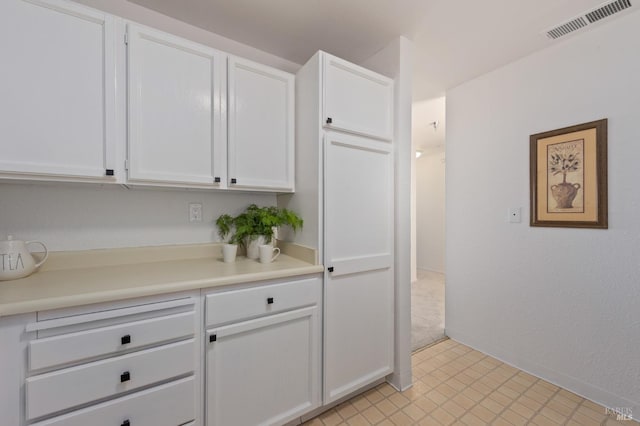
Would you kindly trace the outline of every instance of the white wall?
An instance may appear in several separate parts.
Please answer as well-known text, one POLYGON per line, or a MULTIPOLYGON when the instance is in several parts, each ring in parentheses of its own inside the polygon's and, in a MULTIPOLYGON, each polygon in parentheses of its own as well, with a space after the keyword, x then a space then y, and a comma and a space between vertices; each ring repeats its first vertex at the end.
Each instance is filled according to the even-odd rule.
POLYGON ((275 195, 176 190, 142 189, 128 190, 118 186, 109 186, 69 184, 40 184, 0 183, 0 239, 4 240, 7 234, 13 234, 17 239, 42 241, 53 251, 197 243, 218 241, 217 230, 212 222, 222 213, 239 214, 248 204, 275 205, 275 195), (203 223, 188 223, 188 202, 201 202, 203 206, 203 223))
POLYGON ((445 154, 442 150, 438 152, 432 152, 426 153, 416 160, 416 213, 417 223, 416 228, 417 268, 444 273, 445 268, 445 154))
POLYGON ((447 93, 447 184, 446 315, 447 333, 453 338, 610 407, 631 407, 636 417, 640 415, 640 223, 638 212, 640 205, 640 125, 640 13, 636 12, 556 44, 552 47, 455 88, 447 93), (609 118, 609 230, 529 228, 529 135, 602 118, 609 118), (507 224, 507 207, 522 206, 523 224, 507 224))
POLYGON ((395 194, 394 219, 395 223, 394 232, 395 328, 394 372, 390 382, 398 389, 405 390, 412 385, 410 333, 411 325, 411 258, 412 254, 411 239, 412 228, 411 181, 413 151, 411 141, 411 100, 413 61, 413 43, 404 37, 399 37, 361 65, 394 79, 394 165, 395 179, 394 190, 395 194))

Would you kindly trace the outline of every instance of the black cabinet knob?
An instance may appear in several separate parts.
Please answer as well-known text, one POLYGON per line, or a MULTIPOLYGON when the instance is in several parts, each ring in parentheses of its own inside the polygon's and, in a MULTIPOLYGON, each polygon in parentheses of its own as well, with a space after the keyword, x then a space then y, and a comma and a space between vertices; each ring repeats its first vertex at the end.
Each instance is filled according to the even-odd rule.
POLYGON ((215 342, 217 339, 217 335, 213 334, 209 336, 209 342, 215 342))
POLYGON ((221 182, 221 178, 219 177, 215 177, 214 180, 215 183, 219 183, 221 182))
POLYGON ((334 267, 328 267, 328 272, 333 272, 334 271, 334 267))
POLYGON ((106 169, 106 176, 114 176, 114 170, 112 169, 106 169))
POLYGON ((269 297, 268 299, 267 297, 267 304, 272 304, 274 303, 274 299, 273 297, 269 297))
POLYGON ((328 124, 332 124, 332 119, 333 118, 329 117, 326 119, 326 123, 328 124))
POLYGON ((237 183, 237 179, 236 178, 232 178, 231 180, 231 184, 235 184, 237 183))
POLYGON ((129 381, 131 377, 130 376, 130 372, 128 371, 126 371, 121 374, 120 379, 121 383, 123 383, 129 381))
POLYGON ((131 336, 128 334, 121 337, 121 344, 123 345, 131 343, 131 336))
POLYGON ((121 426, 131 426, 130 422, 128 419, 124 421, 121 423, 121 426))

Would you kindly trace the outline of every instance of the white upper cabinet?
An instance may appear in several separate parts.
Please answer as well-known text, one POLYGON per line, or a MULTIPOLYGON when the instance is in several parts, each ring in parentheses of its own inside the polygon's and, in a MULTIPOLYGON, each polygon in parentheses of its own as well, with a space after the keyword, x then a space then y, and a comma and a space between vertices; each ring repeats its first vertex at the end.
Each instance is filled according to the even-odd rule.
POLYGON ((323 102, 323 123, 326 128, 344 131, 384 140, 391 140, 393 136, 393 81, 389 78, 330 55, 324 53, 323 58, 324 97, 323 102))
POLYGON ((123 183, 171 187, 229 189, 286 192, 294 191, 294 107, 295 75, 238 58, 228 59, 223 52, 65 0, 0 0, 0 50, 3 58, 0 75, 0 178, 123 183))
POLYGON ((228 168, 229 188, 248 188, 283 191, 294 191, 294 121, 295 117, 294 102, 295 77, 294 75, 239 58, 229 58, 228 70, 228 168))
POLYGON ((214 187, 225 180, 224 132, 221 101, 224 84, 224 55, 213 49, 154 30, 128 24, 128 98, 129 104, 128 181, 185 186, 214 187))
POLYGON ((115 111, 115 56, 114 23, 111 16, 67 1, 49 0, 1 0, 0 50, 3 58, 0 70, 0 173, 3 177, 24 178, 39 177, 62 180, 95 180, 114 181, 115 153, 114 115, 115 111))

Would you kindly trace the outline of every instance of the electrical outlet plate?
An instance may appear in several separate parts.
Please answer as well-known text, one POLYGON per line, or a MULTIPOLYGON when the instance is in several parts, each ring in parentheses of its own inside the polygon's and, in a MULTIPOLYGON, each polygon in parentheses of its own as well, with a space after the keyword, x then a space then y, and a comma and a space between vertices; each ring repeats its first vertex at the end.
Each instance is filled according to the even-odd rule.
POLYGON ((202 204, 200 203, 189 203, 189 222, 194 223, 198 223, 202 222, 202 204))

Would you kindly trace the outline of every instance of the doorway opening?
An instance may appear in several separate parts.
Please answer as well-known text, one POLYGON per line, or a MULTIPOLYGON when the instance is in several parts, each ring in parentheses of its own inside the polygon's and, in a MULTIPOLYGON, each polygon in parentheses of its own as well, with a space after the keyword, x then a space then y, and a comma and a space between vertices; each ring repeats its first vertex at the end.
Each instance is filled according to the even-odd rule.
POLYGON ((412 320, 411 340, 413 351, 429 345, 446 337, 445 326, 445 150, 445 97, 413 103, 412 114, 413 123, 412 136, 413 144, 416 156, 414 166, 414 183, 413 187, 415 223, 413 230, 415 260, 413 270, 411 298, 412 320))

